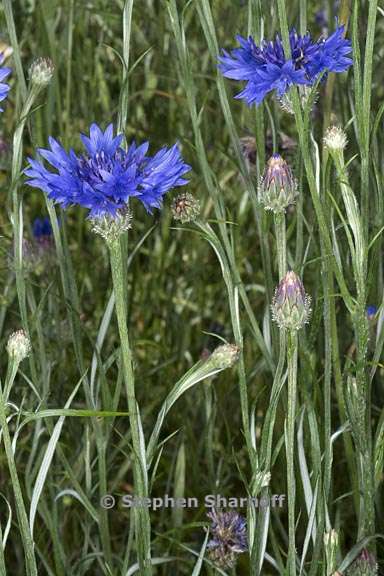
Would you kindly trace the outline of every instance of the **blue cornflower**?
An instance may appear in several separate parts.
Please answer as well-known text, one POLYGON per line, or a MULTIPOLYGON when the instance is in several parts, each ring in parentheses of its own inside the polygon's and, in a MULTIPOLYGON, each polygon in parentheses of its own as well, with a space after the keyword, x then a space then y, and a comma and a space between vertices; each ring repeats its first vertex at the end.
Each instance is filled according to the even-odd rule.
POLYGON ((286 59, 280 35, 276 35, 275 41, 263 41, 259 48, 251 36, 247 39, 237 35, 240 47, 228 52, 224 50, 222 55, 219 59, 219 68, 225 77, 247 82, 245 89, 235 97, 245 99, 249 105, 255 103, 260 104, 268 93, 275 90, 279 98, 283 97, 292 85, 313 86, 317 80, 328 72, 342 72, 348 69, 353 62, 349 55, 352 49, 350 41, 343 38, 344 26, 340 26, 328 39, 320 38, 317 42, 313 41, 309 33, 301 36, 293 29, 290 34, 291 59, 286 59))
POLYGON ((206 515, 212 520, 210 531, 212 536, 207 545, 210 556, 215 563, 224 568, 231 568, 235 563, 236 559, 236 555, 244 552, 248 549, 247 538, 247 528, 246 521, 241 515, 234 511, 222 512, 218 512, 214 509, 206 515))
MULTIPOLYGON (((4 55, 0 53, 0 102, 4 100, 7 96, 10 89, 9 85, 8 84, 4 82, 11 72, 11 69, 7 67, 1 67, 2 62, 3 64, 4 59, 4 55)), ((3 111, 2 107, 1 109, 0 107, 0 111, 3 111)))
POLYGON ((37 218, 33 221, 32 228, 33 235, 36 240, 39 240, 43 238, 47 238, 52 236, 52 229, 50 221, 48 217, 42 218, 37 218))
POLYGON ((378 308, 374 305, 370 305, 366 307, 366 312, 368 320, 374 320, 377 313, 378 308))
POLYGON ((120 210, 124 210, 130 197, 137 197, 143 204, 148 212, 161 207, 164 194, 172 188, 184 185, 188 182, 181 177, 190 170, 190 166, 184 163, 177 144, 169 148, 164 147, 153 156, 146 155, 150 144, 146 142, 138 146, 133 141, 127 151, 121 147, 123 135, 113 136, 113 127, 111 123, 104 132, 95 124, 91 124, 89 137, 82 135, 81 139, 86 152, 78 156, 71 148, 68 153, 55 138, 49 138, 50 149, 38 149, 39 153, 56 171, 47 170, 43 162, 28 157, 30 166, 24 172, 29 177, 28 184, 47 192, 48 197, 66 208, 73 205, 78 205, 89 209, 89 217, 93 219, 108 216, 115 217, 120 210))

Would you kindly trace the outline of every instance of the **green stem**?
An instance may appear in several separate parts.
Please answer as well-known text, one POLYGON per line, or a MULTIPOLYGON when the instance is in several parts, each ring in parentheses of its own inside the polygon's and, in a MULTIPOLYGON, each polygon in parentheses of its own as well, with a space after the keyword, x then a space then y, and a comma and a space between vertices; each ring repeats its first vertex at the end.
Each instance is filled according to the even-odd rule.
POLYGON ((123 64, 122 85, 120 97, 119 111, 117 125, 117 133, 124 133, 127 121, 129 98, 129 78, 128 73, 129 69, 130 47, 130 42, 133 6, 134 0, 126 0, 124 5, 123 14, 123 64))
POLYGON ((288 534, 289 538, 288 547, 288 576, 296 576, 296 559, 295 536, 295 496, 296 488, 295 483, 294 460, 295 428, 296 397, 297 393, 297 332, 288 332, 287 358, 288 370, 288 411, 286 425, 286 447, 287 469, 287 484, 288 506, 288 534))
POLYGON ((27 572, 28 576, 38 576, 33 542, 29 528, 28 519, 16 467, 9 430, 6 415, 6 407, 2 389, 0 385, 0 423, 2 431, 3 441, 14 494, 18 519, 19 521, 21 536, 23 542, 27 572))
MULTIPOLYGON (((140 498, 148 497, 147 478, 147 468, 140 424, 140 416, 135 394, 134 371, 127 324, 127 312, 124 286, 126 282, 123 271, 124 267, 120 240, 109 243, 111 268, 115 298, 115 308, 117 317, 121 348, 124 379, 127 397, 133 450, 132 458, 135 494, 140 498)), ((152 572, 151 564, 150 533, 151 529, 149 511, 147 507, 137 507, 134 511, 137 529, 136 538, 140 573, 144 576, 151 576, 152 572)))
POLYGON ((3 6, 9 35, 13 51, 13 59, 15 66, 18 82, 19 87, 23 102, 27 97, 27 88, 25 79, 20 55, 19 44, 17 39, 17 35, 13 15, 12 4, 12 0, 3 0, 3 6))
POLYGON ((368 238, 369 224, 369 201, 370 197, 369 182, 369 173, 370 157, 369 153, 370 143, 370 125, 371 103, 372 81, 372 67, 377 10, 378 0, 370 0, 368 4, 369 5, 368 22, 366 38, 365 53, 363 72, 362 109, 360 132, 361 170, 361 188, 362 210, 362 218, 364 226, 365 237, 368 238))
POLYGON ((361 438, 361 443, 364 448, 361 457, 361 495, 359 526, 359 539, 375 535, 375 499, 374 466, 373 462, 372 451, 371 410, 371 385, 367 373, 367 360, 369 335, 369 331, 366 313, 366 305, 364 295, 362 298, 355 320, 355 328, 357 347, 356 378, 357 389, 362 391, 360 396, 361 408, 364 413, 364 430, 359 433, 364 434, 365 438, 361 438))
POLYGON ((69 12, 67 24, 68 29, 67 42, 67 47, 66 62, 67 66, 66 75, 65 107, 65 140, 68 145, 69 140, 71 121, 71 92, 72 70, 72 62, 73 40, 73 29, 74 7, 74 0, 69 0, 69 12))
POLYGON ((283 211, 278 213, 274 214, 274 218, 276 238, 276 244, 277 248, 278 260, 279 280, 281 280, 285 275, 287 271, 287 255, 286 238, 286 234, 285 215, 283 211))
MULTIPOLYGON (((292 99, 301 152, 302 152, 305 169, 312 200, 315 210, 321 236, 323 240, 326 251, 326 256, 332 267, 336 278, 345 303, 349 311, 353 311, 353 302, 341 270, 337 262, 334 254, 328 226, 322 206, 317 184, 310 153, 309 132, 308 121, 304 122, 299 98, 297 90, 292 90, 292 99)), ((286 10, 285 0, 277 0, 280 25, 285 53, 289 57, 291 53, 289 37, 289 31, 286 10)))
POLYGON ((324 355, 325 359, 324 374, 324 387, 323 391, 324 407, 324 484, 323 486, 325 502, 327 502, 331 483, 332 463, 331 440, 331 390, 332 368, 332 349, 333 345, 332 336, 331 311, 331 303, 330 301, 333 285, 332 273, 324 262, 323 267, 324 317, 324 332, 325 348, 324 355))
MULTIPOLYGON (((11 184, 12 203, 13 207, 12 212, 12 217, 14 244, 14 256, 16 283, 22 326, 27 335, 30 336, 30 329, 28 317, 26 297, 26 287, 23 266, 23 225, 22 204, 18 189, 22 164, 22 159, 23 149, 22 142, 25 125, 29 114, 39 92, 38 88, 33 85, 29 92, 21 112, 20 118, 14 134, 13 141, 12 175, 11 184)), ((34 352, 32 351, 29 360, 33 382, 37 384, 37 373, 34 352)))
POLYGON ((362 445, 364 449, 361 459, 361 472, 360 476, 362 500, 360 505, 359 524, 359 538, 375 535, 374 480, 374 469, 372 463, 371 399, 371 385, 367 370, 367 364, 369 333, 368 321, 366 314, 367 256, 368 252, 363 222, 364 218, 360 213, 356 198, 349 184, 347 171, 342 151, 337 151, 332 154, 335 162, 348 221, 353 234, 354 242, 354 272, 357 295, 356 311, 354 320, 357 350, 356 371, 356 379, 358 390, 361 390, 361 407, 365 416, 365 423, 363 432, 362 445))

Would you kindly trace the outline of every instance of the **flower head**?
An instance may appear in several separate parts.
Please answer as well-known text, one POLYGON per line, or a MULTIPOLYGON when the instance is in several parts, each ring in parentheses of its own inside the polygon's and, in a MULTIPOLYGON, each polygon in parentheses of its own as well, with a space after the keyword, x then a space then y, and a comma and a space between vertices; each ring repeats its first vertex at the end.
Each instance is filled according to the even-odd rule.
POLYGON ((332 152, 343 151, 347 144, 347 137, 343 129, 338 126, 334 125, 329 127, 326 131, 324 138, 324 144, 329 151, 332 152))
POLYGON ((13 333, 9 338, 7 344, 7 351, 10 359, 14 361, 18 364, 27 357, 29 356, 31 349, 31 344, 29 339, 25 331, 21 329, 13 333))
POLYGON ((350 56, 352 43, 344 38, 344 27, 340 25, 330 37, 326 39, 320 38, 317 42, 313 41, 309 33, 302 36, 292 29, 289 36, 291 53, 291 59, 286 57, 280 36, 276 35, 275 41, 263 41, 258 47, 252 37, 245 38, 241 36, 237 36, 240 47, 228 52, 223 50, 223 54, 219 59, 219 67, 224 76, 235 80, 248 82, 243 90, 236 97, 245 99, 248 105, 255 103, 259 105, 270 91, 276 91, 278 98, 282 98, 291 86, 313 86, 321 76, 329 72, 342 72, 348 69, 352 62, 350 56))
POLYGON ((172 212, 174 219, 184 223, 192 222, 196 220, 200 214, 200 203, 191 193, 187 192, 183 192, 174 199, 172 206, 172 212))
POLYGON ((32 227, 33 235, 36 241, 40 241, 52 237, 52 228, 48 217, 41 218, 37 217, 33 222, 32 227))
POLYGON ((378 568, 375 556, 366 549, 363 549, 358 557, 352 564, 346 576, 376 576, 378 573, 378 568))
POLYGON ((53 137, 49 139, 50 149, 38 149, 40 155, 53 167, 54 171, 48 170, 43 162, 29 158, 29 166, 24 172, 29 178, 27 183, 46 192, 49 198, 66 208, 72 205, 78 205, 89 209, 89 217, 93 219, 109 215, 114 218, 119 210, 124 210, 130 197, 137 197, 143 204, 148 212, 161 207, 164 194, 172 188, 184 185, 188 182, 181 177, 191 169, 183 160, 176 144, 170 148, 164 147, 153 156, 147 155, 149 142, 137 146, 134 141, 126 150, 121 147, 123 135, 113 136, 113 127, 111 123, 104 132, 95 124, 91 124, 89 137, 82 135, 81 139, 86 151, 78 156, 71 148, 68 153, 53 137))
POLYGON ((215 563, 224 568, 231 568, 235 563, 236 555, 244 552, 248 549, 247 542, 247 531, 246 520, 235 511, 223 512, 217 512, 213 509, 208 515, 212 522, 210 529, 212 537, 207 546, 210 556, 215 563))
POLYGON ((377 307, 374 305, 368 305, 366 309, 367 318, 369 321, 373 321, 374 320, 377 313, 377 307))
POLYGON ((131 228, 132 214, 128 207, 123 208, 125 209, 118 210, 114 216, 107 214, 97 218, 92 219, 92 231, 102 237, 108 244, 112 244, 125 232, 131 228))
MULTIPOLYGON (((5 82, 6 79, 9 75, 11 73, 11 69, 7 67, 2 67, 1 64, 3 63, 4 59, 4 54, 0 54, 0 102, 4 100, 7 96, 10 89, 9 85, 5 82)), ((3 111, 2 107, 1 109, 0 107, 0 111, 3 111)))
POLYGON ((310 307, 310 298, 305 292, 303 284, 300 278, 292 271, 288 271, 285 276, 280 282, 275 292, 272 304, 272 313, 274 321, 278 324, 280 328, 288 330, 300 330, 309 320, 311 310, 310 307))
POLYGON ((39 57, 31 65, 29 70, 30 82, 39 88, 43 88, 49 84, 52 78, 54 71, 54 67, 52 62, 50 58, 39 57))
POLYGON ((294 204, 298 193, 298 189, 297 182, 293 175, 292 171, 286 161, 278 154, 274 154, 268 161, 258 189, 259 200, 266 210, 271 210, 276 213, 279 212, 284 212, 289 205, 294 204))
POLYGON ((221 369, 226 369, 231 367, 238 361, 240 353, 239 347, 233 344, 226 343, 217 347, 208 358, 207 362, 209 362, 214 368, 221 369))

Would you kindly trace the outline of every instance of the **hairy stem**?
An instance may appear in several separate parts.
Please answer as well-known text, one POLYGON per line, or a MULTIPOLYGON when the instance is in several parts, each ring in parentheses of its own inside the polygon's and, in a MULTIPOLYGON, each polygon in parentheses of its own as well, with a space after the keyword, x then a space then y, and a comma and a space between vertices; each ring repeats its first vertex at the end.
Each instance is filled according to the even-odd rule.
MULTIPOLYGON (((124 381, 127 395, 132 442, 133 451, 132 455, 134 484, 135 493, 140 498, 148 497, 147 476, 147 469, 140 422, 140 416, 135 394, 134 371, 127 324, 127 312, 124 286, 126 281, 123 274, 124 266, 120 241, 117 240, 109 244, 111 268, 115 298, 115 305, 121 348, 124 381)), ((137 529, 136 538, 140 573, 144 576, 151 576, 152 572, 151 563, 150 534, 151 529, 149 511, 147 507, 137 507, 134 512, 137 529)))

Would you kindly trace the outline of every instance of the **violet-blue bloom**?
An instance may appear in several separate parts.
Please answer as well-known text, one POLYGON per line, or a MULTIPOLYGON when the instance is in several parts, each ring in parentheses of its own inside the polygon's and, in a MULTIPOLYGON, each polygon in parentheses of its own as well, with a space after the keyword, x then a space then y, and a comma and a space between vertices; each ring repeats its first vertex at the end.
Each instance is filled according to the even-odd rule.
POLYGON ((212 536, 207 545, 207 549, 212 560, 220 566, 231 568, 235 563, 236 559, 236 555, 243 553, 248 549, 247 538, 247 527, 246 520, 239 514, 233 510, 225 512, 217 511, 214 509, 206 515, 211 519, 212 523, 210 529, 212 536))
POLYGON ((275 90, 279 99, 294 85, 314 85, 319 78, 324 78, 328 72, 342 72, 348 69, 352 62, 350 55, 352 50, 350 41, 344 38, 344 26, 340 26, 328 39, 320 38, 317 42, 313 41, 309 33, 301 36, 293 29, 290 34, 291 59, 286 58, 280 36, 276 35, 275 41, 263 41, 259 48, 251 36, 247 39, 237 35, 240 47, 228 52, 224 50, 222 55, 219 59, 219 68, 225 77, 240 81, 247 81, 246 87, 235 97, 245 99, 248 105, 255 103, 259 105, 268 93, 275 90))
POLYGON ((52 234, 52 229, 50 221, 48 217, 42 218, 35 218, 32 225, 32 230, 34 238, 37 240, 41 239, 43 237, 50 237, 52 234))
POLYGON ((191 168, 183 161, 177 144, 169 148, 164 147, 153 156, 146 155, 150 143, 146 142, 138 146, 133 141, 126 151, 121 146, 123 134, 114 137, 111 123, 104 132, 95 124, 91 124, 89 137, 82 135, 81 140, 86 150, 84 154, 78 155, 71 149, 67 152, 55 138, 49 138, 50 149, 38 149, 39 154, 53 167, 55 171, 48 170, 43 161, 28 158, 30 166, 24 172, 29 177, 28 184, 44 191, 48 197, 66 208, 73 205, 79 205, 89 209, 89 218, 98 218, 108 215, 114 217, 120 209, 124 209, 130 197, 137 197, 143 204, 148 212, 161 207, 164 194, 174 187, 182 186, 188 182, 182 177, 191 168))
POLYGON ((377 313, 378 308, 374 305, 370 305, 366 307, 366 312, 368 320, 374 320, 377 313))
MULTIPOLYGON (((11 72, 11 69, 7 67, 2 67, 1 64, 3 63, 4 59, 4 55, 0 53, 0 102, 4 100, 7 96, 10 89, 9 85, 5 82, 5 81, 11 72)), ((3 111, 2 107, 1 109, 0 107, 0 112, 3 111)))

